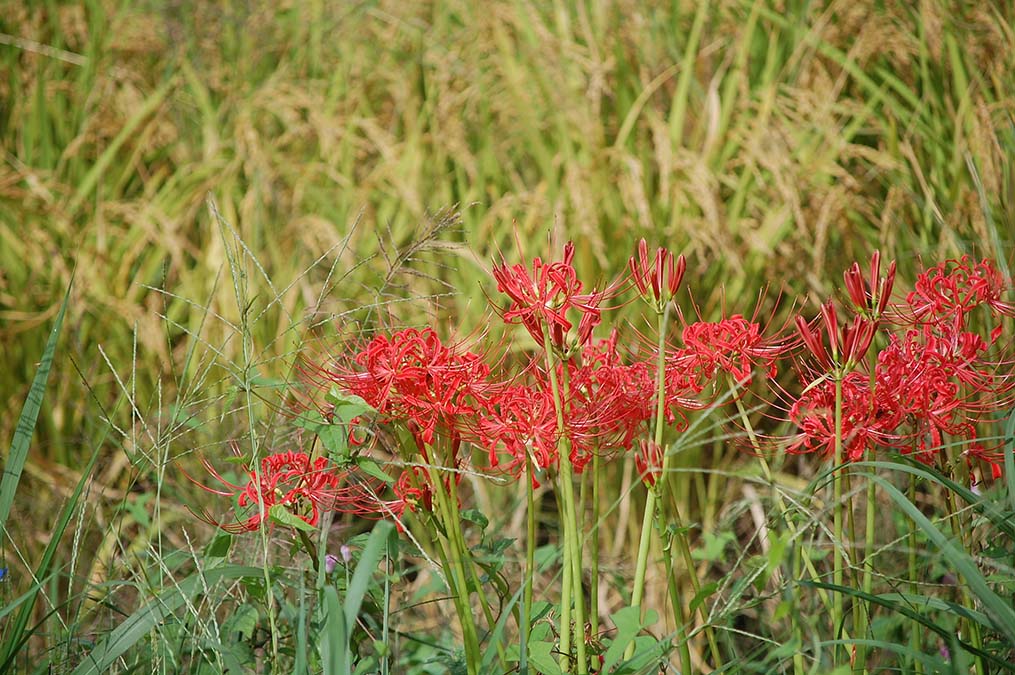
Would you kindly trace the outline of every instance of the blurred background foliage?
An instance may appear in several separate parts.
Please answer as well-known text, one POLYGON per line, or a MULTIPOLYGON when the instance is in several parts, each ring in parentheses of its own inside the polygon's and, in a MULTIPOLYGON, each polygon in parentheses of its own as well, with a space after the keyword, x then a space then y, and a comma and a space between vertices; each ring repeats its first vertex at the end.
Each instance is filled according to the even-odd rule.
MULTIPOLYGON (((490 317, 488 268, 497 254, 553 257, 568 237, 578 242, 577 268, 590 283, 621 273, 638 237, 681 251, 688 257, 687 283, 706 319, 722 310, 751 313, 760 287, 813 298, 832 293, 846 265, 880 247, 908 279, 919 263, 974 251, 1010 262, 1015 221, 1015 9, 1006 2, 744 0, 407 2, 243 1, 0 0, 0 401, 0 438, 9 438, 64 291, 75 276, 61 350, 27 470, 30 477, 66 495, 86 450, 111 421, 115 447, 101 465, 99 485, 114 499, 137 480, 138 454, 162 447, 165 460, 199 444, 190 437, 216 414, 225 420, 237 394, 284 383, 307 339, 342 337, 372 323, 434 321, 450 335, 482 330, 490 317)), ((208 429, 200 443, 222 442, 230 429, 208 429)))

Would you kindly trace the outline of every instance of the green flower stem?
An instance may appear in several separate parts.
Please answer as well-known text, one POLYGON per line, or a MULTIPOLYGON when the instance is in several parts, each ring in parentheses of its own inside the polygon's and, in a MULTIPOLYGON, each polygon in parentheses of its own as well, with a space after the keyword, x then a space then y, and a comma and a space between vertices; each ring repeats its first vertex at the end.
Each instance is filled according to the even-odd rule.
MULTIPOLYGON (((909 589, 911 594, 916 595, 919 591, 917 560, 917 527, 915 523, 910 523, 908 535, 908 563, 909 589)), ((923 627, 917 623, 910 632, 910 645, 914 653, 922 653, 923 648, 921 631, 923 627)), ((916 483, 917 477, 913 474, 909 474, 908 496, 911 502, 916 505, 916 483)), ((915 675, 922 675, 923 671, 922 662, 914 658, 913 668, 915 675)))
POLYGON ((463 596, 459 589, 459 584, 453 571, 453 563, 447 549, 446 542, 439 533, 436 538, 438 542, 437 550, 443 569, 447 571, 445 578, 448 588, 462 627, 466 661, 466 668, 468 675, 479 675, 477 663, 480 663, 480 655, 475 627, 471 620, 471 610, 467 596, 463 596), (466 621, 466 616, 470 616, 470 620, 466 621))
MULTIPOLYGON (((476 570, 476 565, 471 553, 466 544, 461 526, 462 520, 458 504, 458 500, 456 476, 452 475, 449 484, 449 501, 451 522, 457 524, 452 529, 453 536, 462 565, 467 569, 474 585, 489 628, 492 629, 496 622, 488 600, 483 590, 481 581, 476 570)), ((507 670, 507 660, 503 644, 499 639, 495 644, 502 669, 507 670)))
MULTIPOLYGON (((863 561, 862 591, 869 596, 873 590, 873 562, 872 558, 875 546, 876 508, 876 483, 868 478, 867 482, 865 516, 865 535, 863 561)), ((856 632, 858 639, 867 637, 869 625, 869 613, 872 609, 869 605, 856 612, 861 618, 861 622, 856 632)), ((866 660, 867 654, 867 647, 858 645, 858 662, 863 666, 864 674, 868 672, 866 660)))
POLYGON ((452 538, 455 531, 460 531, 460 522, 452 520, 447 493, 444 489, 444 484, 434 466, 428 464, 426 468, 432 486, 438 519, 444 530, 443 534, 438 533, 437 539, 441 550, 442 562, 450 573, 447 576, 452 597, 456 599, 456 606, 462 626, 467 668, 469 675, 478 675, 478 667, 482 659, 477 630, 471 608, 470 597, 465 569, 461 555, 456 553, 452 538))
MULTIPOLYGON (((574 605, 574 631, 577 656, 577 672, 581 675, 587 675, 586 647, 584 637, 585 618, 582 579, 581 543, 576 510, 573 480, 573 470, 570 454, 571 447, 566 438, 562 438, 558 446, 559 465, 558 482, 560 489, 560 509, 564 534, 564 570, 561 606, 561 625, 560 630, 562 667, 570 671, 570 645, 568 641, 571 631, 571 603, 574 605)), ((542 327, 548 374, 556 412, 558 429, 563 430, 565 425, 564 395, 568 382, 563 382, 563 389, 558 381, 554 354, 548 326, 544 323, 542 327)), ((568 371, 564 368, 565 378, 568 371)))
POLYGON ((592 459, 592 473, 591 518, 594 525, 591 531, 590 549, 592 553, 590 575, 590 597, 589 618, 591 625, 591 631, 593 635, 597 635, 599 631, 599 612, 598 599, 599 577, 599 531, 601 476, 601 464, 599 455, 595 454, 592 459))
MULTIPOLYGON (((842 428, 842 375, 837 373, 835 377, 834 432, 834 445, 833 462, 834 472, 832 476, 833 494, 833 583, 841 588, 844 578, 844 549, 842 545, 843 531, 843 514, 842 495, 843 489, 840 471, 843 459, 842 428)), ((832 612, 831 616, 833 631, 841 630, 843 611, 843 598, 841 593, 837 592, 832 596, 832 612)), ((837 646, 834 650, 833 665, 838 665, 838 655, 840 650, 837 646)))
MULTIPOLYGON (((665 529, 657 511, 659 496, 668 478, 670 456, 664 451, 658 479, 648 488, 636 563, 632 603, 644 618, 643 598, 649 546, 655 519, 661 533, 665 529)), ((658 314, 656 379, 656 414, 654 422, 654 444, 662 449, 665 418, 665 338, 671 304, 667 303, 663 311, 658 314)), ((679 596, 674 602, 675 621, 678 632, 678 649, 682 663, 690 665, 690 646, 685 634, 686 616, 679 596)), ((678 509, 673 509, 674 524, 678 530, 677 539, 683 549, 688 547, 678 509)), ((697 587, 696 570, 692 562, 687 571, 697 587)), ((626 648, 625 657, 629 659, 634 655, 635 646, 633 642, 626 648)), ((713 647, 713 657, 719 659, 719 654, 713 639, 709 642, 713 647)), ((672 565, 667 564, 667 573, 672 572, 672 565)), ((689 548, 687 558, 690 559, 689 548)))
POLYGON ((528 635, 531 630, 536 539, 536 509, 535 490, 533 486, 534 469, 531 457, 526 457, 526 476, 527 483, 526 487, 527 515, 526 548, 526 562, 521 622, 519 626, 520 642, 520 661, 519 674, 523 675, 527 674, 527 645, 528 635))
MULTIPOLYGON (((678 524, 678 531, 674 536, 688 574, 694 596, 698 595, 701 590, 701 585, 697 575, 697 568, 693 559, 687 538, 679 524, 683 522, 676 496, 672 490, 667 490, 665 495, 669 496, 674 522, 678 524)), ((704 603, 700 603, 697 610, 700 614, 705 634, 713 660, 713 667, 718 670, 723 669, 724 662, 716 640, 714 632, 709 622, 709 618, 705 611, 704 603)), ((671 564, 672 557, 669 553, 668 547, 664 545, 663 550, 667 569, 672 569, 671 564)), ((683 617, 683 607, 681 611, 683 617)))
MULTIPOLYGON (((865 511, 865 534, 863 555, 856 558, 862 560, 863 572, 861 587, 866 594, 871 595, 873 588, 873 563, 872 559, 875 543, 876 483, 868 477, 867 484, 865 511)), ((869 603, 856 612, 857 620, 855 627, 855 633, 858 638, 866 638, 870 623, 870 618, 873 608, 869 603)), ((868 374, 869 372, 870 411, 874 412, 875 402, 877 363, 877 354, 872 350, 869 359, 868 374)), ((857 663, 861 664, 864 675, 869 672, 867 666, 867 647, 863 645, 857 645, 857 663)), ((879 320, 879 316, 875 315, 874 320, 879 320)))
MULTIPOLYGON (((676 628, 676 636, 682 673, 693 673, 687 632, 689 628, 689 620, 682 601, 680 597, 678 584, 669 544, 663 544, 663 563, 667 572, 667 585, 674 616, 674 621, 676 628)), ((721 665, 717 663, 717 669, 721 669, 721 665)), ((713 651, 714 658, 718 652, 713 651)))

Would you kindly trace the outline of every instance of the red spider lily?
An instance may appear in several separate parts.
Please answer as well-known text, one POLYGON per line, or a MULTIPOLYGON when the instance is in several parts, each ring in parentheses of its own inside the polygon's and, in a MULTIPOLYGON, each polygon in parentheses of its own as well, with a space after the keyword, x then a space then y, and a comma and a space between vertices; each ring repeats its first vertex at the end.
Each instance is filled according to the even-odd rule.
POLYGON ((777 360, 787 348, 787 342, 775 340, 767 340, 763 337, 758 323, 748 321, 739 314, 714 322, 699 321, 685 326, 682 332, 683 349, 674 352, 667 360, 668 377, 673 378, 676 390, 685 389, 700 394, 719 373, 726 373, 734 377, 739 384, 750 384, 754 369, 760 367, 771 377, 775 375, 777 360))
POLYGON ((432 509, 433 492, 426 473, 422 468, 414 466, 402 472, 394 485, 393 490, 401 506, 400 514, 406 506, 410 511, 416 512, 420 507, 431 513, 432 509))
MULTIPOLYGON (((872 450, 879 445, 896 445, 897 441, 894 432, 900 421, 899 414, 880 397, 873 397, 867 376, 859 372, 851 372, 842 379, 842 437, 843 459, 847 461, 857 461, 863 458, 864 453, 872 450)), ((798 427, 799 432, 787 448, 788 452, 796 454, 809 453, 819 453, 825 457, 833 456, 835 445, 835 381, 825 378, 811 384, 791 407, 788 418, 798 427)))
POLYGON ((652 303, 658 313, 662 313, 665 306, 676 294, 686 269, 686 261, 683 255, 676 257, 665 248, 659 246, 653 260, 649 259, 647 241, 643 238, 639 241, 637 255, 629 258, 629 266, 634 284, 643 298, 652 303))
MULTIPOLYGON (((989 449, 975 442, 963 453, 968 467, 972 470, 974 460, 986 463, 990 468, 992 480, 997 480, 1003 476, 1004 450, 993 449, 989 449)), ((973 485, 979 484, 980 480, 974 478, 973 485)))
POLYGON ((489 368, 477 354, 443 344, 434 331, 427 329, 408 329, 389 335, 378 335, 353 360, 362 369, 337 367, 320 371, 326 382, 334 382, 347 391, 361 397, 380 412, 384 419, 401 421, 411 428, 421 445, 430 444, 438 427, 453 429, 461 425, 462 418, 476 415, 476 402, 488 388, 489 368))
POLYGON ((537 469, 553 468, 557 465, 560 440, 567 438, 570 446, 569 456, 575 472, 581 472, 593 455, 631 447, 634 439, 654 410, 652 403, 653 383, 648 366, 643 363, 623 364, 616 348, 616 331, 609 338, 590 344, 582 354, 582 359, 557 364, 557 378, 562 398, 564 425, 560 428, 557 421, 557 411, 548 377, 543 370, 532 368, 532 384, 507 386, 487 396, 485 409, 469 436, 489 453, 490 467, 519 476, 529 459, 537 469))
POLYGON ((255 471, 248 471, 248 482, 240 486, 223 478, 206 459, 202 462, 209 472, 225 489, 213 488, 193 481, 207 491, 216 494, 235 497, 238 508, 252 515, 233 523, 213 523, 228 531, 236 533, 257 530, 266 519, 272 506, 280 505, 313 527, 318 524, 321 510, 332 510, 365 515, 385 513, 384 504, 377 498, 374 486, 361 483, 342 484, 345 475, 337 474, 323 457, 312 460, 304 453, 284 452, 263 457, 260 466, 260 477, 255 471))
POLYGON ((635 455, 635 464, 640 477, 647 487, 653 487, 661 474, 664 454, 662 446, 646 439, 640 439, 638 452, 635 455))
POLYGON ((523 264, 508 265, 504 260, 493 268, 493 275, 499 291, 510 297, 511 305, 501 314, 506 322, 522 324, 538 344, 548 348, 553 347, 561 351, 568 351, 567 338, 574 325, 568 313, 573 310, 579 314, 579 327, 576 342, 579 347, 587 344, 593 329, 600 322, 602 300, 614 292, 614 288, 582 294, 582 285, 572 264, 575 251, 573 243, 569 241, 564 248, 563 260, 545 264, 540 257, 533 258, 531 271, 523 264), (544 344, 544 325, 548 329, 551 345, 544 344))
POLYGON ((617 334, 615 330, 611 336, 590 346, 583 355, 582 364, 568 363, 568 399, 565 406, 565 432, 572 444, 571 459, 576 471, 580 473, 594 453, 604 453, 619 449, 630 449, 634 439, 654 413, 655 409, 653 402, 655 386, 649 366, 645 362, 623 363, 616 346, 617 334))
POLYGON ((557 460, 557 446, 559 438, 556 412, 552 398, 547 387, 515 385, 507 387, 489 398, 484 412, 478 420, 474 434, 477 444, 488 451, 490 467, 517 476, 525 469, 527 459, 531 459, 534 468, 545 469, 554 466, 557 460), (501 457, 505 452, 508 458, 502 465, 501 457))
POLYGON ((883 315, 889 302, 896 274, 896 264, 894 260, 890 263, 885 277, 880 277, 880 251, 875 251, 871 257, 869 281, 863 279, 859 264, 855 262, 844 274, 845 286, 850 299, 856 310, 872 320, 876 320, 883 315))
POLYGON ((914 320, 918 323, 942 324, 953 323, 960 329, 965 325, 965 317, 976 306, 987 305, 993 312, 1015 317, 1015 306, 1000 299, 1009 288, 1009 280, 1005 279, 988 258, 975 263, 968 255, 958 260, 948 260, 928 269, 919 275, 912 291, 906 297, 906 302, 914 320))
POLYGON ((821 326, 816 329, 801 316, 796 316, 796 327, 804 344, 823 370, 831 372, 850 368, 862 360, 869 349, 877 329, 878 323, 859 315, 855 316, 852 323, 840 328, 834 304, 830 301, 821 306, 821 326), (827 341, 828 348, 824 347, 827 341))
POLYGON ((917 457, 928 463, 943 444, 944 434, 975 441, 977 424, 987 419, 986 413, 1007 408, 1010 404, 1007 395, 1011 388, 1010 378, 984 363, 982 357, 988 347, 980 336, 966 332, 944 337, 925 328, 921 330, 910 330, 902 337, 892 336, 889 345, 878 354, 877 386, 889 396, 901 413, 911 420, 920 450, 917 457))

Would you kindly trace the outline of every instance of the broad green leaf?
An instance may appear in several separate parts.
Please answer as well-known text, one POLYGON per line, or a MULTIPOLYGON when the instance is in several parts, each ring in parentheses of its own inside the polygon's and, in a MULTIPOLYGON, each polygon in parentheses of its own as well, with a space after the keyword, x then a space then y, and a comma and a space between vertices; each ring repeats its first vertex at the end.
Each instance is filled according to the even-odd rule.
POLYGON ((622 609, 614 613, 611 618, 617 630, 613 640, 603 656, 604 660, 602 670, 607 673, 621 660, 627 647, 643 629, 655 623, 657 619, 656 613, 651 610, 646 613, 645 621, 641 620, 641 612, 639 607, 631 606, 622 609))
POLYGON ((208 545, 204 551, 207 557, 223 558, 227 556, 231 546, 233 538, 231 534, 227 532, 219 532, 208 545))
POLYGON ((347 675, 351 670, 351 665, 349 639, 349 628, 335 586, 327 585, 323 590, 323 605, 325 620, 324 627, 320 637, 320 648, 323 668, 325 673, 337 675, 347 675))
POLYGON ((554 653, 555 643, 544 641, 530 641, 528 645, 528 660, 530 665, 543 675, 564 675, 557 662, 557 657, 554 653))
POLYGON ((394 479, 386 473, 376 461, 370 458, 364 457, 357 457, 355 461, 357 467, 365 473, 388 484, 394 483, 394 479))
POLYGON ((488 518, 478 509, 472 508, 470 509, 466 509, 461 512, 462 519, 480 526, 480 530, 485 530, 489 523, 488 518))
POLYGON ((224 637, 240 640, 248 640, 253 636, 259 616, 258 609, 249 604, 242 604, 234 610, 232 614, 223 622, 221 632, 224 637))
POLYGON ((274 504, 269 509, 269 516, 275 523, 307 532, 316 532, 317 528, 289 511, 284 504, 274 504))
POLYGON ((347 425, 355 418, 376 411, 364 399, 356 395, 343 392, 336 387, 332 387, 325 397, 328 402, 332 403, 335 407, 334 414, 340 423, 347 425))

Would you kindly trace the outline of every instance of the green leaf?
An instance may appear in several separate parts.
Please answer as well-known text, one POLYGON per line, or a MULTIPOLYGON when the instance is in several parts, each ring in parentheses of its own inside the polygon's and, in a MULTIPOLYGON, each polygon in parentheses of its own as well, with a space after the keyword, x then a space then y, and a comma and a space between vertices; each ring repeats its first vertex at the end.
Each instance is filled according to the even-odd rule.
POLYGON ((348 425, 354 418, 376 411, 364 399, 356 395, 346 393, 333 386, 324 398, 335 406, 335 416, 341 424, 348 425))
POLYGON ((393 523, 386 521, 379 521, 374 527, 366 544, 363 549, 355 571, 347 589, 345 605, 345 617, 348 625, 353 625, 359 612, 362 601, 368 590, 374 573, 378 568, 383 557, 385 556, 395 530, 393 523))
POLYGON ((207 557, 223 558, 227 556, 230 549, 233 537, 227 532, 219 532, 207 546, 205 552, 207 557))
POLYGON ((243 604, 235 609, 233 614, 223 622, 221 632, 224 637, 234 637, 239 641, 248 640, 253 636, 259 616, 258 610, 253 606, 249 604, 243 604))
POLYGON ((980 573, 972 556, 957 547, 896 487, 881 477, 872 475, 870 479, 875 480, 893 500, 920 528, 940 550, 955 570, 959 572, 972 591, 983 604, 983 610, 993 621, 997 630, 1003 633, 1011 642, 1015 643, 1015 611, 1009 603, 994 592, 980 573))
POLYGON ((714 581, 707 584, 701 588, 688 605, 688 612, 691 616, 703 602, 717 591, 719 587, 719 583, 714 581))
POLYGON ((541 641, 536 642, 530 641, 528 645, 528 656, 529 664, 543 675, 564 675, 558 664, 556 655, 553 652, 555 644, 551 642, 541 641))
POLYGON ((387 474, 375 460, 365 457, 357 457, 355 461, 357 467, 365 473, 388 484, 394 483, 394 479, 387 474))
POLYGON ((472 508, 461 511, 461 517, 465 520, 473 523, 479 526, 481 530, 485 530, 489 523, 488 519, 479 509, 472 508))
POLYGON ((320 636, 320 649, 323 669, 325 673, 340 675, 347 675, 351 670, 351 666, 348 625, 336 590, 334 586, 328 585, 323 590, 323 607, 325 619, 324 628, 320 636))
POLYGON ((307 532, 316 532, 317 528, 289 511, 284 504, 274 504, 269 509, 269 516, 275 523, 307 532))
POLYGON ((622 609, 614 613, 611 618, 617 630, 615 637, 603 656, 602 672, 609 672, 622 658, 627 647, 643 629, 655 623, 657 619, 656 613, 651 610, 646 613, 645 621, 641 619, 640 607, 633 606, 622 609))
POLYGON ((347 428, 341 425, 319 425, 315 432, 328 454, 328 458, 338 466, 345 466, 350 462, 349 433, 347 428))
POLYGON ((727 531, 717 534, 706 532, 702 532, 703 546, 692 551, 692 557, 696 560, 700 560, 712 562, 718 561, 722 559, 726 546, 731 542, 735 540, 735 536, 732 532, 727 531))

